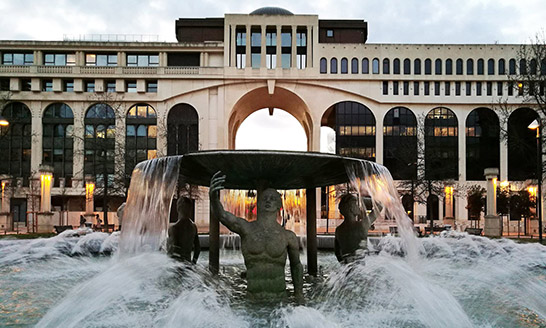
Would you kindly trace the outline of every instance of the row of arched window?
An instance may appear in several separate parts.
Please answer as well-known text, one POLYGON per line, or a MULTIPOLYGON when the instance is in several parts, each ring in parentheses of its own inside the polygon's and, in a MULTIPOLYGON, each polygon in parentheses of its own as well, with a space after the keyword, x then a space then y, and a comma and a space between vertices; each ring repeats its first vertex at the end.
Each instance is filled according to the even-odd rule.
POLYGON ((371 59, 371 67, 369 58, 356 58, 349 59, 344 57, 339 60, 335 57, 328 59, 324 57, 320 59, 320 73, 340 74, 375 74, 434 75, 514 75, 518 74, 523 75, 535 75, 539 74, 546 75, 546 58, 540 61, 533 59, 528 62, 526 59, 522 59, 518 62, 513 58, 508 60, 508 67, 505 59, 500 59, 496 60, 491 58, 486 61, 482 58, 475 60, 470 58, 465 60, 459 58, 455 60, 450 58, 443 60, 439 58, 433 60, 428 58, 423 61, 418 58, 412 60, 408 58, 402 59, 396 58, 391 61, 389 58, 384 58, 381 62, 379 58, 371 59))
MULTIPOLYGON (((457 179, 460 173, 458 168, 459 142, 458 119, 452 110, 441 106, 433 109, 424 117, 424 141, 417 140, 417 118, 411 110, 405 107, 394 107, 387 112, 383 120, 384 155, 383 162, 395 179, 404 180, 415 179, 417 175, 417 168, 420 162, 424 162, 426 178, 432 180, 457 179), (424 153, 424 159, 418 158, 420 152, 424 153)), ((354 102, 342 102, 333 106, 333 111, 324 115, 330 116, 322 120, 336 131, 336 152, 342 155, 362 158, 375 161, 375 138, 376 120, 371 110, 362 104, 354 102)), ((466 180, 484 180, 484 169, 491 167, 500 168, 500 125, 498 115, 491 109, 480 107, 470 112, 466 119, 465 129, 466 155, 466 180)), ((536 160, 535 139, 534 132, 526 127, 539 116, 533 109, 521 108, 511 113, 508 119, 508 176, 510 180, 522 180, 533 178, 536 170, 533 164, 536 160)))
MULTIPOLYGON (((129 108, 125 116, 125 144, 116 146, 115 134, 116 130, 116 113, 112 107, 106 103, 97 103, 90 106, 85 114, 84 121, 85 128, 83 137, 84 149, 84 174, 94 176, 98 186, 103 185, 105 178, 111 186, 116 176, 115 167, 116 152, 124 151, 126 182, 130 179, 130 174, 138 162, 157 157, 157 115, 155 109, 147 104, 137 104, 129 108)), ((45 108, 42 121, 42 164, 53 166, 55 178, 66 178, 68 187, 73 176, 74 140, 74 115, 72 109, 64 103, 54 103, 45 108)), ((12 102, 3 109, 2 114, 11 124, 6 129, 6 137, 0 139, 0 152, 7 154, 7 160, 0 162, 0 173, 27 179, 30 175, 31 145, 31 111, 24 103, 12 102)), ((177 155, 197 150, 198 142, 198 114, 192 106, 185 104, 178 104, 171 109, 167 118, 168 126, 168 155, 177 155)), ((55 179, 55 186, 59 185, 59 179, 55 179)))

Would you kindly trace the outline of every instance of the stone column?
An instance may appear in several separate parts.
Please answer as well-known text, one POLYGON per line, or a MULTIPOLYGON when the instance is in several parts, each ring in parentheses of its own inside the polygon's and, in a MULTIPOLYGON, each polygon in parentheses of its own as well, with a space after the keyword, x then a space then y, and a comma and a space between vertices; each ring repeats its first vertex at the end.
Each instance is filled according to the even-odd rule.
POLYGON ((306 68, 309 67, 309 68, 313 66, 312 55, 312 44, 313 46, 312 34, 313 28, 312 30, 312 25, 308 25, 310 26, 307 26, 306 39, 306 68))
MULTIPOLYGON (((458 165, 459 181, 464 182, 466 179, 466 141, 465 136, 466 138, 465 127, 465 119, 459 119, 458 122, 458 165)), ((465 117, 462 115, 456 115, 459 117, 465 117)))
POLYGON ((260 67, 266 67, 266 27, 267 26, 263 25, 261 27, 261 41, 260 48, 261 46, 260 52, 261 50, 261 57, 260 55, 261 60, 260 67))
MULTIPOLYGON (((508 151, 507 138, 502 138, 501 136, 500 141, 500 181, 504 181, 508 180, 508 151)), ((502 126, 501 131, 508 131, 508 126, 507 122, 503 122, 503 128, 502 126)))
POLYGON ((379 164, 383 165, 384 161, 383 151, 384 147, 383 128, 383 120, 381 119, 377 119, 376 122, 375 144, 376 162, 379 164))
POLYGON ((251 67, 251 27, 250 25, 246 25, 246 48, 245 46, 246 62, 245 67, 251 67))
POLYGON ((282 31, 282 27, 281 25, 277 25, 276 28, 276 68, 281 68, 282 70, 282 50, 281 46, 282 38, 281 40, 282 31))
POLYGON ((497 168, 487 168, 484 172, 487 182, 487 215, 485 216, 484 235, 488 237, 501 237, 502 233, 502 222, 500 218, 497 214, 496 201, 496 186, 497 178, 499 171, 497 168))
POLYGON ((291 29, 291 66, 292 68, 296 68, 297 66, 297 62, 296 58, 297 50, 296 52, 297 47, 296 44, 296 40, 297 26, 293 25, 291 29))

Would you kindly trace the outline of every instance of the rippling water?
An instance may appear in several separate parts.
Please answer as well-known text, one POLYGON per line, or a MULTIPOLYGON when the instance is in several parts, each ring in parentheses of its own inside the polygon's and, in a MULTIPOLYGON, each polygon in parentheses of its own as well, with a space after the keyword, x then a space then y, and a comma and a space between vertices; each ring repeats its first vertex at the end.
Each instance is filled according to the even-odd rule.
POLYGON ((337 263, 333 254, 328 252, 318 255, 322 274, 314 280, 307 279, 305 291, 307 303, 299 306, 288 299, 281 303, 257 303, 244 298, 244 280, 239 276, 245 268, 239 251, 223 251, 221 255, 222 274, 218 280, 207 273, 207 253, 203 254, 197 266, 190 268, 181 266, 160 252, 146 252, 133 256, 118 257, 117 252, 118 234, 92 233, 78 237, 74 230, 52 238, 32 240, 0 240, 0 326, 77 327, 546 327, 546 247, 535 244, 517 244, 509 240, 496 240, 456 233, 441 237, 419 239, 421 253, 417 260, 407 256, 400 238, 388 237, 381 239, 364 262, 343 266, 337 263))

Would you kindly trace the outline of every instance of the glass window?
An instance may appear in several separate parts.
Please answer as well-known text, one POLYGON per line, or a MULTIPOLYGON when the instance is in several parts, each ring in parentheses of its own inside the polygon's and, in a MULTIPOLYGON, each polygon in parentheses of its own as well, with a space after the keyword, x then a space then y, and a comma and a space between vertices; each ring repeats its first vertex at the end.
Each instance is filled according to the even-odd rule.
POLYGON ((412 111, 404 107, 396 107, 389 110, 385 116, 383 123, 384 164, 389 170, 396 180, 417 178, 417 122, 416 117, 412 111))
POLYGON ((471 96, 471 82, 466 82, 465 85, 466 96, 471 96))
POLYGON ((127 54, 127 66, 153 67, 159 66, 159 55, 155 54, 127 54))
POLYGON ((499 75, 503 75, 506 74, 505 61, 504 59, 499 59, 498 64, 498 73, 499 75))
POLYGON ((42 80, 42 91, 47 92, 52 92, 53 90, 53 81, 49 79, 45 80, 42 80))
POLYGON ((430 83, 427 81, 425 81, 424 84, 424 95, 426 96, 430 95, 430 83))
POLYGON ((342 58, 341 61, 341 74, 347 74, 348 72, 348 62, 347 58, 342 58))
POLYGON ((326 36, 330 38, 334 36, 334 31, 331 29, 327 29, 326 34, 326 36))
POLYGON ((398 81, 393 81, 393 95, 398 95, 399 93, 399 85, 398 81))
POLYGON ((353 58, 351 61, 351 73, 354 74, 358 74, 358 60, 357 58, 353 58))
POLYGON ((335 120, 336 128, 336 153, 338 154, 366 159, 375 161, 375 118, 370 110, 365 106, 359 103, 353 102, 342 102, 334 105, 335 120))
POLYGON ((1 112, 2 116, 7 119, 10 123, 9 127, 3 131, 4 135, 0 140, 0 152, 3 156, 0 162, 0 174, 9 175, 13 177, 19 177, 24 178, 24 186, 28 186, 28 179, 30 176, 30 169, 31 139, 32 135, 31 130, 31 116, 30 109, 24 104, 20 102, 11 102, 6 105, 1 112))
POLYGON ((334 58, 331 58, 330 65, 330 73, 333 74, 337 74, 337 60, 334 56, 334 58))
POLYGON ((450 96, 450 82, 446 82, 444 83, 445 89, 445 94, 446 96, 450 96))
POLYGON ((445 63, 446 67, 446 69, 445 74, 448 75, 452 75, 452 65, 453 67, 452 63, 452 59, 447 59, 445 63))
POLYGON ((495 73, 495 64, 494 59, 489 59, 488 62, 488 75, 494 75, 495 73))
POLYGON ((383 81, 382 86, 382 91, 383 95, 388 95, 388 81, 383 81))
POLYGON ((442 107, 438 107, 429 112, 425 119, 425 179, 456 179, 458 176, 458 124, 456 116, 450 109, 442 107))
POLYGON ((320 59, 320 73, 323 74, 327 73, 327 59, 323 57, 323 58, 320 59))
POLYGON ((33 65, 34 61, 34 55, 31 53, 14 53, 4 52, 2 55, 2 64, 5 65, 33 65))
POLYGON ((421 73, 421 60, 419 59, 415 59, 414 62, 414 74, 416 75, 420 75, 421 73))
POLYGON ((419 83, 420 82, 416 81, 415 80, 413 89, 414 91, 414 95, 418 96, 419 94, 419 83))
POLYGON ((378 58, 374 58, 372 62, 372 73, 375 74, 379 74, 379 60, 378 58))
POLYGON ((135 81, 127 81, 126 84, 126 92, 131 93, 136 93, 137 91, 137 82, 135 81))
POLYGON ((95 92, 95 81, 93 80, 86 80, 85 82, 84 80, 85 86, 86 93, 87 92, 95 92))
POLYGON ((400 61, 397 57, 395 60, 394 58, 393 65, 393 74, 400 74, 400 61))
POLYGON ((106 83, 106 92, 111 92, 109 93, 116 92, 116 81, 114 80, 107 80, 106 83))
POLYGON ((467 75, 471 75, 475 74, 473 72, 473 63, 474 63, 472 59, 468 59, 467 62, 467 75))
POLYGON ((431 59, 426 59, 425 62, 425 75, 430 75, 432 74, 431 63, 431 59))
POLYGON ((509 74, 511 75, 515 75, 516 73, 516 63, 515 59, 510 59, 509 62, 509 74))
POLYGON ((476 82, 476 94, 477 96, 481 96, 482 94, 482 83, 480 82, 476 82))
POLYGON ((48 66, 75 66, 76 62, 75 58, 75 54, 60 54, 46 53, 44 56, 44 64, 48 66))
POLYGON ((383 74, 390 74, 390 62, 388 58, 385 58, 383 61, 383 74))
POLYGON ((404 81, 403 84, 403 94, 405 95, 409 95, 409 83, 408 81, 404 81))
POLYGON ((369 74, 369 62, 368 58, 363 58, 362 61, 362 73, 365 74, 369 74))
POLYGON ((462 75, 463 73, 463 60, 461 59, 457 59, 456 64, 456 74, 458 75, 462 75))
MULTIPOLYGON (((117 66, 117 54, 86 54, 86 66, 117 66)), ((135 58, 132 58, 133 63, 137 63, 139 59, 135 58)))
POLYGON ((404 74, 407 75, 411 74, 411 63, 410 59, 406 58, 403 63, 404 67, 404 74))
POLYGON ((151 93, 157 93, 158 91, 158 84, 157 80, 152 80, 154 81, 146 81, 146 92, 151 93))
POLYGON ((456 96, 460 96, 461 94, 461 82, 455 82, 455 94, 456 96))
POLYGON ((477 74, 479 75, 483 75, 484 73, 484 60, 480 58, 479 60, 478 58, 477 65, 477 74))
POLYGON ((63 91, 66 92, 74 92, 74 81, 72 80, 63 80, 63 91))
POLYGON ((440 59, 436 59, 435 62, 435 75, 442 75, 442 60, 440 59))
POLYGON ((503 82, 497 82, 497 94, 498 96, 502 96, 503 94, 503 82))

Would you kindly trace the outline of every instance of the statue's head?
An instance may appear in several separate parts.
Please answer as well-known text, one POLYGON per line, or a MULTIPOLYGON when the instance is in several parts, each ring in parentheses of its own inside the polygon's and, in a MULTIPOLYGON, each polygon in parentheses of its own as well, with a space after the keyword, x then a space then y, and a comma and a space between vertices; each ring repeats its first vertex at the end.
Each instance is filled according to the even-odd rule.
POLYGON ((177 211, 180 217, 191 219, 193 218, 192 211, 193 207, 193 203, 191 199, 186 197, 179 197, 177 201, 177 211))
POLYGON ((259 211, 270 212, 275 212, 279 211, 282 206, 282 201, 281 196, 276 190, 271 188, 268 188, 258 193, 258 197, 257 204, 259 211))
POLYGON ((355 216, 359 214, 359 207, 357 199, 354 195, 349 194, 345 194, 341 199, 338 206, 340 213, 345 217, 351 216, 355 216))

